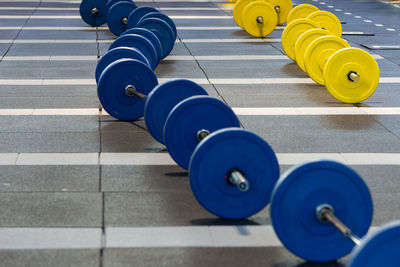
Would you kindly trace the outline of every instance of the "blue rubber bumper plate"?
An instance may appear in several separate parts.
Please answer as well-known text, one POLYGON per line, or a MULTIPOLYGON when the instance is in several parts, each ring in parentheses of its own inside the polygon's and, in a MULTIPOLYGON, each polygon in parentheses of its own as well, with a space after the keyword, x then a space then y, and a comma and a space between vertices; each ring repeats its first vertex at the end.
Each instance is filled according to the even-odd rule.
POLYGON ((105 1, 103 0, 83 0, 80 5, 80 15, 84 22, 92 26, 99 26, 105 23, 106 21, 106 12, 105 1), (92 10, 97 7, 97 12, 93 15, 92 10))
POLYGON ((122 35, 135 34, 140 35, 148 39, 153 45, 156 51, 157 55, 157 61, 158 63, 161 59, 161 49, 162 51, 161 43, 156 35, 151 31, 147 29, 141 28, 131 28, 133 29, 129 29, 122 34, 122 35))
POLYGON ((146 58, 150 64, 150 65, 153 70, 157 67, 159 61, 158 60, 157 54, 156 50, 153 45, 149 39, 141 35, 135 34, 126 34, 128 35, 123 35, 118 38, 110 45, 109 50, 110 50, 117 47, 132 47, 138 49, 146 58))
POLYGON ((127 30, 127 26, 128 25, 123 22, 123 18, 127 19, 130 13, 138 7, 132 2, 130 2, 123 1, 117 3, 110 7, 107 14, 107 23, 110 31, 117 36, 121 35, 123 32, 127 30))
POLYGON ((115 61, 125 58, 134 59, 138 60, 147 65, 150 66, 148 61, 144 55, 137 49, 136 48, 124 47, 117 47, 110 50, 105 54, 101 58, 97 64, 95 74, 97 84, 98 83, 100 76, 106 67, 115 61))
POLYGON ((130 0, 106 0, 106 4, 105 5, 106 9, 106 13, 108 13, 108 12, 113 5, 120 2, 134 2, 130 0))
POLYGON ((154 7, 142 6, 144 7, 139 7, 132 11, 128 18, 128 26, 127 24, 128 29, 134 28, 138 25, 137 24, 142 18, 145 14, 156 12, 154 13, 159 13, 157 9, 153 8, 154 7))
POLYGON ((147 14, 142 17, 143 20, 149 18, 158 18, 162 20, 163 20, 168 23, 168 24, 171 28, 173 30, 175 39, 177 38, 177 31, 176 26, 172 19, 168 16, 162 13, 158 12, 152 12, 147 14))
POLYGON ((316 215, 316 208, 321 205, 326 204, 333 208, 335 216, 351 229, 355 235, 361 237, 366 234, 371 224, 373 212, 372 200, 367 186, 358 174, 347 166, 337 162, 326 160, 322 160, 302 164, 294 167, 289 170, 280 178, 275 187, 272 195, 270 208, 272 224, 277 235, 288 250, 306 260, 318 262, 325 262, 339 259, 349 253, 354 248, 354 243, 340 232, 332 224, 321 222, 316 215))
POLYGON ((251 132, 240 128, 225 128, 217 131, 209 135, 198 145, 191 158, 189 170, 190 182, 192 190, 196 198, 205 209, 217 216, 228 219, 239 219, 248 217, 255 214, 261 210, 269 203, 271 194, 274 186, 279 177, 279 167, 277 159, 273 150, 263 139, 251 132), (228 182, 227 175, 233 170, 239 170, 249 182, 249 190, 245 192, 240 191, 236 186, 228 182))
POLYGON ((141 28, 145 28, 151 30, 159 39, 161 43, 162 48, 161 55, 161 59, 163 59, 169 55, 173 48, 175 43, 175 37, 173 31, 169 25, 168 24, 168 23, 163 20, 156 18, 146 18, 148 19, 143 19, 136 25, 141 28))
POLYGON ((362 241, 361 245, 356 248, 351 255, 347 265, 349 267, 374 267, 378 266, 391 267, 396 267, 400 266, 400 259, 399 255, 400 249, 400 221, 395 221, 393 222, 387 223, 371 234, 366 236, 362 241))
POLYGON ((168 151, 177 164, 188 170, 190 158, 192 154, 199 142, 197 136, 198 131, 205 129, 211 133, 222 128, 233 127, 241 127, 238 119, 230 107, 218 99, 208 96, 193 96, 182 101, 172 109, 167 118, 164 128, 164 142, 168 151))
POLYGON ((161 84, 154 88, 148 96, 145 106, 144 116, 147 128, 152 136, 161 143, 164 144, 163 131, 164 125, 167 118, 172 109, 181 101, 189 97, 196 95, 207 95, 207 92, 199 85, 189 80, 181 79, 175 79, 161 84))
POLYGON ((103 72, 100 77, 98 87, 98 97, 104 109, 112 116, 121 120, 131 121, 142 117, 144 113, 145 100, 137 96, 127 96, 125 93, 126 86, 130 85, 134 86, 137 92, 146 95, 158 84, 157 78, 152 70, 145 64, 137 60, 131 59, 122 59, 116 61, 108 66, 103 72))

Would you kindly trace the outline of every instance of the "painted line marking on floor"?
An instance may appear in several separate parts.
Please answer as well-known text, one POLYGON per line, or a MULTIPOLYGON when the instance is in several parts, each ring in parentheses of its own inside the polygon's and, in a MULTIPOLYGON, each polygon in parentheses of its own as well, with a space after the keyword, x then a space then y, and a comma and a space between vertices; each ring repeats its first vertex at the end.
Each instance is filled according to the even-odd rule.
POLYGON ((35 250, 46 249, 52 250, 53 249, 90 249, 101 248, 102 244, 102 228, 23 228, 14 228, 0 228, 0 250, 12 250, 31 249, 35 250))
MULTIPOLYGON (((236 115, 251 116, 315 116, 338 115, 400 115, 400 107, 289 107, 291 108, 285 107, 234 107, 232 108, 236 115)), ((109 114, 105 111, 100 111, 96 108, 86 108, 80 109, 75 109, 0 109, 0 116, 106 116, 109 114)))
MULTIPOLYGON (((105 153, 100 153, 0 153, 0 165, 12 166, 17 165, 33 166, 40 165, 46 165, 50 166, 55 165, 130 165, 134 166, 139 165, 177 165, 167 152, 159 153, 105 153)), ((335 160, 350 165, 391 165, 400 166, 400 153, 276 153, 278 160, 281 165, 292 165, 307 161, 317 160, 322 158, 335 160)))
MULTIPOLYGON (((0 19, 77 19, 81 20, 82 19, 80 16, 72 15, 0 15, 0 19)), ((189 20, 193 20, 200 19, 198 20, 221 19, 233 19, 233 17, 231 16, 226 15, 214 16, 184 16, 175 15, 171 16, 168 16, 172 19, 178 20, 182 19, 189 20)))
MULTIPOLYGON (((38 40, 36 39, 13 40, 9 39, 10 40, 0 40, 0 43, 4 43, 27 44, 52 44, 56 43, 59 44, 66 44, 70 43, 81 44, 88 43, 92 44, 101 43, 111 43, 116 39, 93 40, 79 39, 81 40, 73 39, 70 40, 58 39, 53 40, 49 39, 38 40)), ((262 39, 250 38, 244 39, 184 39, 178 40, 175 42, 192 43, 279 43, 282 39, 274 38, 266 38, 262 39)))
MULTIPOLYGON (((225 85, 236 85, 259 84, 316 84, 311 78, 256 78, 252 79, 240 78, 231 78, 227 79, 221 78, 212 79, 208 80, 203 78, 185 78, 195 82, 202 85, 208 84, 225 85)), ((25 79, 0 79, 0 85, 67 85, 96 85, 95 79, 25 79)), ((400 83, 400 77, 380 77, 380 84, 385 84, 400 83)), ((174 79, 175 78, 160 78, 157 80, 161 83, 174 79)))
MULTIPOLYGON (((0 250, 29 250, 94 249, 98 249, 102 247, 109 248, 150 248, 173 247, 177 248, 190 247, 282 247, 282 244, 276 235, 271 225, 221 225, 219 226, 178 226, 156 227, 106 227, 104 237, 101 228, 83 228, 33 227, 29 228, 25 227, 6 227, 0 228, 0 250), (102 237, 104 240, 104 245, 102 245, 102 237)), ((379 229, 377 226, 371 226, 368 235, 379 229)))
MULTIPOLYGON (((195 60, 202 61, 221 61, 244 60, 292 60, 285 55, 231 55, 209 56, 198 56, 176 55, 165 57, 164 61, 191 61, 195 60)), ((96 61, 98 60, 97 56, 5 56, 1 61, 96 61)), ((372 56, 376 59, 382 59, 384 58, 376 54, 372 56)))
MULTIPOLYGON (((6 7, 0 7, 0 10, 5 10, 26 11, 34 11, 32 10, 41 11, 79 11, 79 7, 69 7, 71 8, 63 7, 26 7, 12 6, 8 6, 6 7)), ((216 11, 227 10, 231 10, 234 8, 222 7, 170 7, 157 7, 157 9, 167 11, 186 11, 190 10, 193 11, 216 11)))

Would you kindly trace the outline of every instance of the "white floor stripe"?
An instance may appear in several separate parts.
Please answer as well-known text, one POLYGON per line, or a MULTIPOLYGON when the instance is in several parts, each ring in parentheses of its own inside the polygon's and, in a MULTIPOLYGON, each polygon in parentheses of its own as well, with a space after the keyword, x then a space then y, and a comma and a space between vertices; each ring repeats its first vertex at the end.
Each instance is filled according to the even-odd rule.
POLYGON ((99 28, 93 27, 88 27, 90 26, 84 27, 65 27, 45 26, 34 26, 28 27, 8 26, 0 26, 0 30, 19 30, 23 29, 24 31, 26 30, 30 30, 49 31, 91 31, 104 30, 104 31, 108 30, 108 27, 97 27, 99 28))
MULTIPOLYGON (((259 84, 314 84, 316 83, 309 78, 256 78, 252 79, 240 78, 233 78, 225 79, 221 78, 215 79, 210 79, 210 82, 206 79, 198 78, 199 79, 185 78, 195 82, 201 85, 209 84, 224 85, 236 85, 259 84)), ((66 85, 96 85, 95 80, 93 79, 25 79, 27 80, 19 79, 0 79, 0 85, 66 85)), ((400 83, 400 77, 381 77, 380 82, 381 84, 385 84, 400 83)), ((168 81, 175 78, 160 78, 157 80, 161 83, 168 81)))
POLYGON ((254 38, 241 39, 235 38, 237 39, 231 39, 225 38, 223 39, 182 39, 183 44, 184 43, 277 43, 281 41, 281 39, 277 38, 266 38, 262 39, 254 38))
MULTIPOLYGON (((0 153, 0 165, 14 166, 15 165, 89 165, 176 165, 167 152, 162 153, 0 153)), ((400 153, 276 153, 277 157, 281 165, 292 165, 307 161, 319 159, 332 159, 350 165, 389 165, 400 166, 400 153)))
POLYGON ((0 7, 0 10, 14 10, 18 11, 22 10, 31 11, 29 10, 52 11, 79 11, 79 8, 75 8, 59 7, 60 8, 54 7, 20 7, 14 6, 16 7, 0 7))
MULTIPOLYGON (((0 43, 4 43, 9 44, 9 43, 24 44, 45 44, 50 43, 48 44, 54 43, 63 44, 74 43, 78 44, 83 43, 81 44, 88 43, 112 43, 115 39, 94 40, 88 39, 67 39, 69 40, 61 39, 20 39, 14 40, 8 39, 0 40, 0 43)), ((175 42, 194 43, 277 43, 281 40, 276 38, 262 39, 255 39, 257 38, 249 39, 251 38, 245 39, 240 39, 235 39, 181 39, 181 42, 179 39, 175 42)))
MULTIPOLYGON (((282 247, 282 244, 276 235, 271 225, 236 225, 231 226, 182 226, 178 227, 174 226, 166 227, 106 227, 104 237, 105 241, 103 247, 101 243, 102 237, 102 228, 0 228, 0 250, 26 250, 30 249, 35 250, 50 249, 98 249, 102 247, 109 248, 127 248, 172 247, 182 248, 183 247, 282 247)), ((368 235, 380 228, 377 226, 371 226, 368 235)))
MULTIPOLYGON (((236 115, 247 116, 317 116, 340 115, 400 115, 400 107, 293 107, 289 108, 285 107, 254 107, 256 108, 248 107, 244 108, 240 107, 234 107, 232 108, 236 115)), ((104 110, 100 111, 96 108, 88 108, 84 109, 0 109, 0 116, 109 116, 104 110)))
MULTIPOLYGON (((49 15, 0 15, 0 19, 77 19, 81 20, 81 16, 71 15, 53 15, 55 16, 49 15)), ((221 16, 180 16, 176 15, 174 16, 168 16, 172 19, 177 20, 183 19, 190 20, 194 20, 198 19, 202 20, 217 19, 233 19, 233 17, 225 15, 221 16)))
POLYGON ((98 249, 102 247, 102 230, 99 228, 0 228, 0 250, 12 250, 33 249, 37 250, 44 249, 98 249))
POLYGON ((3 57, 2 61, 97 61, 97 56, 6 56, 4 57, 3 57))

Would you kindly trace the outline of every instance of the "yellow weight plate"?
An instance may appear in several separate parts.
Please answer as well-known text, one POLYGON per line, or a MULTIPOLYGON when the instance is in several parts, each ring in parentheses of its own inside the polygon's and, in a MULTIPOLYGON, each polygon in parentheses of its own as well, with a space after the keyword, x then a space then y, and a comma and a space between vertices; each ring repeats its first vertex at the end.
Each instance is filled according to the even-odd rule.
POLYGON ((358 103, 370 97, 376 89, 379 83, 380 75, 379 67, 375 59, 367 52, 358 48, 345 48, 338 51, 331 56, 326 63, 324 69, 325 84, 327 89, 336 99, 346 103, 358 103), (350 73, 356 74, 355 79, 351 80, 350 73))
POLYGON ((287 19, 287 17, 289 13, 292 9, 293 8, 292 3, 290 0, 263 0, 271 4, 276 12, 278 17, 278 20, 277 25, 280 25, 285 23, 287 19))
POLYGON ((238 0, 235 4, 233 10, 233 17, 235 22, 239 27, 243 29, 243 12, 247 5, 255 1, 256 0, 238 0))
POLYGON ((287 24, 291 23, 292 21, 296 19, 305 18, 310 14, 315 11, 316 11, 320 10, 315 6, 308 4, 301 4, 292 9, 289 13, 287 17, 287 24))
POLYGON ((249 34, 255 37, 264 37, 270 34, 275 28, 277 24, 278 17, 273 7, 270 3, 260 1, 256 1, 247 5, 243 12, 243 16, 242 20, 244 28, 249 34))
POLYGON ((289 57, 293 60, 295 59, 294 52, 294 47, 295 43, 301 34, 308 30, 316 28, 320 28, 318 23, 312 20, 306 19, 298 19, 291 22, 291 23, 287 25, 282 34, 281 39, 282 47, 288 57, 289 57))
POLYGON ((342 26, 340 21, 333 13, 326 11, 316 11, 307 16, 307 18, 315 21, 322 26, 320 27, 327 30, 328 30, 338 37, 342 37, 342 26))
POLYGON ((304 63, 304 55, 307 48, 312 41, 319 37, 333 34, 328 31, 323 29, 312 29, 305 32, 299 37, 295 43, 295 49, 294 47, 295 54, 295 58, 296 62, 301 69, 305 72, 306 72, 305 66, 304 63))
POLYGON ((324 67, 328 59, 331 55, 339 50, 350 46, 345 40, 338 37, 334 35, 329 35, 320 37, 311 42, 306 51, 304 55, 304 62, 306 70, 308 74, 313 80, 319 84, 324 85, 325 83, 323 73, 324 67))

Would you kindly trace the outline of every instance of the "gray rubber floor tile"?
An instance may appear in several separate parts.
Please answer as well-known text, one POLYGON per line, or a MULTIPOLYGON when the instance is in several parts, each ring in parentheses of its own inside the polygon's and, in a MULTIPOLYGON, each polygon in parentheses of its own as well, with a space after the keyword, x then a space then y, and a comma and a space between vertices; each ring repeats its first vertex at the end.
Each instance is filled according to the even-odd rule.
MULTIPOLYGON (((68 56, 72 55, 77 56, 83 55, 84 56, 97 56, 97 45, 94 41, 93 43, 78 43, 80 44, 72 43, 67 44, 59 43, 37 44, 13 44, 8 54, 6 55, 10 56, 68 56)), ((89 68, 84 71, 87 72, 89 68)), ((94 69, 90 69, 92 71, 94 69)))
MULTIPOLYGON (((12 40, 16 38, 19 32, 19 30, 0 30, 0 37, 1 35, 2 39, 7 40, 12 40)), ((8 48, 9 44, 0 44, 0 47, 7 46, 8 48)))
POLYGON ((20 16, 23 15, 29 16, 33 14, 34 12, 34 10, 24 10, 12 9, 14 10, 8 9, 10 10, 0 10, 0 15, 4 16, 7 15, 15 16, 16 15, 20 16))
POLYGON ((389 116, 376 116, 376 120, 383 126, 396 136, 400 138, 400 116, 396 116, 393 115, 389 116))
POLYGON ((251 217, 246 220, 222 220, 203 209, 193 195, 189 186, 184 192, 142 192, 138 193, 134 192, 127 193, 105 193, 105 225, 109 227, 129 227, 176 226, 205 225, 252 225, 265 224, 269 222, 268 215, 266 209, 251 217))
POLYGON ((0 266, 4 266, 23 267, 27 266, 38 267, 44 267, 63 266, 68 267, 72 266, 77 267, 92 267, 99 266, 100 262, 100 250, 92 249, 86 249, 84 250, 0 250, 0 257, 2 260, 0 266))
MULTIPOLYGON (((29 19, 28 23, 24 26, 30 27, 45 26, 45 27, 51 25, 54 27, 61 27, 67 25, 70 27, 89 27, 84 21, 79 18, 75 19, 65 19, 61 18, 55 19, 39 19, 35 18, 33 19, 29 19)), ((74 15, 78 15, 78 11, 77 13, 74 15)))
MULTIPOLYGON (((156 141, 144 128, 138 127, 138 124, 134 124, 127 122, 114 121, 116 122, 101 122, 101 152, 145 152, 160 151, 164 149, 164 146, 156 141)), ((139 121, 139 125, 144 123, 140 122, 139 121)))
MULTIPOLYGON (((160 9, 161 12, 169 16, 227 16, 231 16, 232 12, 225 10, 221 9, 217 9, 219 8, 214 6, 215 10, 194 10, 186 9, 178 10, 160 9)), ((201 25, 199 22, 197 25, 201 25)))
POLYGON ((265 85, 259 84, 261 85, 215 85, 218 91, 224 98, 231 107, 311 107, 341 107, 352 106, 354 105, 342 103, 333 98, 323 86, 315 84, 275 84, 265 85), (244 95, 243 92, 247 92, 244 95))
MULTIPOLYGON (((73 30, 64 31, 50 30, 22 30, 20 34, 18 36, 18 40, 37 39, 47 39, 52 40, 56 39, 69 40, 96 40, 96 31, 91 30, 87 29, 89 30, 79 30, 81 31, 73 30)), ((57 27, 55 26, 50 26, 53 27, 57 27)))
MULTIPOLYGON (((179 42, 175 42, 174 47, 170 54, 171 56, 174 55, 189 55, 189 53, 183 44, 179 42)), ((100 55, 102 56, 103 55, 107 52, 111 44, 111 42, 109 43, 100 43, 99 46, 100 55)), ((109 40, 111 39, 107 38, 105 39, 109 40)))
POLYGON ((231 60, 233 61, 201 61, 200 64, 207 74, 209 78, 279 78, 305 78, 309 76, 301 70, 297 65, 290 60, 269 60, 247 61, 244 60, 240 61, 231 60))
POLYGON ((21 19, 0 19, 0 26, 11 27, 21 27, 25 25, 27 19, 23 18, 21 19))
MULTIPOLYGON (((360 175, 367 184, 370 190, 374 194, 382 194, 386 192, 393 194, 400 192, 399 178, 398 174, 400 170, 400 166, 383 165, 381 166, 374 165, 366 166, 354 165, 356 166, 349 166, 353 169, 360 175)), ((400 213, 397 213, 399 218, 400 218, 400 213)))
POLYGON ((233 42, 231 43, 186 43, 186 45, 193 55, 197 56, 228 55, 282 55, 282 53, 271 45, 264 43, 241 43, 233 42))
POLYGON ((53 98, 51 99, 59 98, 61 99, 67 97, 71 98, 76 97, 86 97, 97 98, 97 85, 41 85, 19 85, 18 90, 14 89, 17 87, 10 85, 0 85, 0 97, 36 97, 40 98, 44 97, 53 98))
POLYGON ((101 179, 102 191, 105 192, 184 192, 188 189, 189 181, 188 172, 177 165, 173 166, 161 166, 148 165, 144 166, 102 166, 101 179))
POLYGON ((96 108, 99 106, 99 102, 95 96, 87 97, 25 97, 21 95, 20 97, 0 97, 0 106, 5 109, 15 109, 38 108, 48 108, 52 109, 73 108, 96 108))
MULTIPOLYGON (((249 38, 249 34, 239 28, 237 28, 237 30, 230 29, 224 30, 191 30, 179 29, 179 37, 184 40, 185 39, 208 39, 206 38, 215 39, 244 39, 249 38)), ((235 26, 230 26, 233 27, 235 26)))
POLYGON ((162 61, 158 66, 155 71, 157 77, 160 78, 205 78, 205 76, 195 61, 177 61, 173 63, 169 63, 168 61, 162 61))
POLYGON ((398 137, 389 132, 372 117, 364 116, 349 116, 304 116, 300 117, 290 116, 239 116, 245 128, 256 133, 265 139, 274 148, 275 152, 290 153, 324 153, 329 152, 331 153, 338 152, 361 153, 400 152, 400 143, 398 137))
POLYGON ((332 267, 343 266, 336 263, 328 263, 322 264, 308 263, 294 256, 283 247, 267 247, 263 248, 137 248, 115 249, 105 249, 104 254, 104 267, 115 267, 132 266, 132 264, 139 267, 150 266, 180 266, 191 267, 214 266, 269 266, 289 267, 290 266, 315 267, 332 267))
POLYGON ((33 192, 37 191, 44 192, 78 191, 95 192, 99 191, 99 184, 100 166, 69 166, 63 165, 61 166, 0 166, 0 192, 33 192))
POLYGON ((372 193, 372 196, 374 204, 374 214, 373 225, 377 226, 393 220, 399 220, 400 216, 400 193, 396 192, 397 193, 391 193, 386 192, 382 193, 372 193))
POLYGON ((26 79, 44 78, 45 79, 89 79, 94 77, 94 70, 96 66, 96 61, 90 61, 16 61, 2 62, 0 69, 0 78, 16 79, 23 77, 26 79))
POLYGON ((61 152, 65 153, 72 152, 83 152, 81 153, 99 152, 100 147, 99 146, 100 137, 98 132, 91 132, 47 133, 28 133, 0 133, 0 138, 2 141, 0 144, 0 153, 14 153, 18 152, 35 153, 42 153, 61 152))
POLYGON ((3 125, 0 129, 0 133, 21 133, 25 132, 30 133, 39 132, 43 133, 48 132, 54 133, 59 132, 63 133, 72 132, 92 132, 94 133, 98 131, 98 116, 19 116, 17 120, 14 116, 0 116, 0 125, 3 125))
POLYGON ((0 226, 3 227, 99 227, 102 223, 102 193, 0 193, 0 199, 2 204, 0 207, 0 226))

